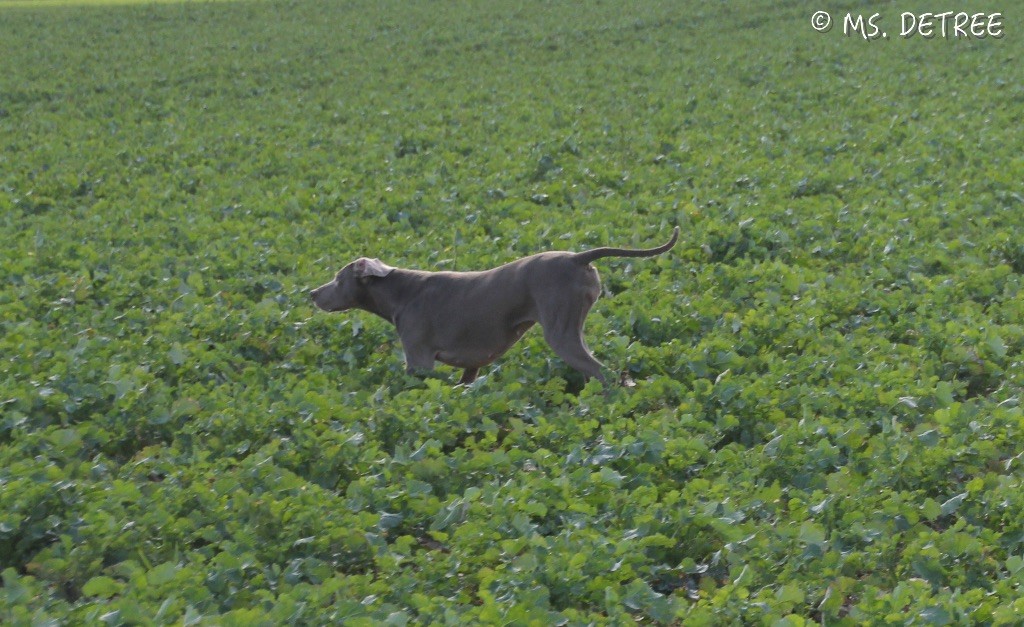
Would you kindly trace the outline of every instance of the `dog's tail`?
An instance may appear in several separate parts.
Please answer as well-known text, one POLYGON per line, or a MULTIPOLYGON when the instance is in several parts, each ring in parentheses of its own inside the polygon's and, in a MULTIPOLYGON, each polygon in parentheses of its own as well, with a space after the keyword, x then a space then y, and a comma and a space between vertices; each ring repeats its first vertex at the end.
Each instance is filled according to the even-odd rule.
POLYGON ((629 249, 602 247, 582 252, 576 254, 575 260, 581 264, 586 264, 598 259, 605 257, 649 257, 658 255, 666 252, 674 246, 678 238, 680 228, 676 225, 670 240, 663 245, 654 248, 646 249, 629 249))

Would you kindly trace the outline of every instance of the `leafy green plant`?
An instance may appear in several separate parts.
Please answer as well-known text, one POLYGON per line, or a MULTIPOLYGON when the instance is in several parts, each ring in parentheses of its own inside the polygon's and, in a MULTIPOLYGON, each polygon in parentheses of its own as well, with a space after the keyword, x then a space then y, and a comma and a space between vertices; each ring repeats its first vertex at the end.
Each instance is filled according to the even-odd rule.
MULTIPOLYGON (((1021 233, 1020 37, 948 41, 915 39, 866 42, 808 28, 813 7, 757 0, 686 7, 667 1, 614 5, 400 2, 63 3, 0 0, 0 268, 0 624, 688 624, 1016 624, 1024 608, 1021 371, 1024 330, 1021 233), (586 339, 620 385, 602 389, 560 362, 535 330, 471 386, 454 387, 450 368, 424 378, 405 376, 400 346, 387 323, 359 313, 331 316, 312 310, 307 291, 360 254, 426 270, 478 270, 543 250, 649 245, 678 224, 684 236, 670 255, 651 260, 606 259, 599 267, 605 289, 587 323, 586 339)), ((915 0, 900 11, 935 10, 915 0)))

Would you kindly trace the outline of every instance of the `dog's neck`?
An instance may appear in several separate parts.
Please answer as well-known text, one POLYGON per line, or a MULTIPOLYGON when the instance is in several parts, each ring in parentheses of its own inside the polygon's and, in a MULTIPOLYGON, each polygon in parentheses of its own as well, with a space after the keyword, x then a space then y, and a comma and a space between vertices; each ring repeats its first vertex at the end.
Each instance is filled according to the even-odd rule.
POLYGON ((397 321, 402 305, 409 300, 409 296, 413 291, 413 284, 422 272, 405 270, 396 268, 383 277, 373 277, 369 279, 365 289, 365 299, 359 304, 359 308, 374 314, 393 324, 397 325, 397 321))

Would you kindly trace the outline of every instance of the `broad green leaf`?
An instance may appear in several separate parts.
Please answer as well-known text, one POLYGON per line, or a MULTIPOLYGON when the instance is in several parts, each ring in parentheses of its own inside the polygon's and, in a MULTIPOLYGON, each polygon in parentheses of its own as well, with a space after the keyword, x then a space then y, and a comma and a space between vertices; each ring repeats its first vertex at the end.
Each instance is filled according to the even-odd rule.
POLYGON ((82 593, 87 596, 95 596, 103 598, 109 598, 119 593, 121 589, 121 585, 112 578, 104 576, 98 576, 92 578, 85 583, 82 588, 82 593))
POLYGON ((389 530, 401 524, 404 519, 403 515, 396 513, 389 513, 385 512, 380 515, 378 526, 381 530, 389 530))
POLYGON ((172 403, 171 408, 171 416, 178 417, 194 415, 201 411, 201 407, 197 400, 189 398, 179 398, 172 403))
POLYGON ((1007 353, 1007 347, 1003 339, 997 333, 990 333, 986 339, 986 345, 995 357, 1000 358, 1006 357, 1007 353))
POLYGON ((938 502, 930 498, 926 498, 924 502, 921 505, 921 514, 928 520, 933 520, 939 517, 943 512, 938 502))
POLYGON ((186 359, 186 355, 181 345, 175 342, 168 351, 168 358, 174 365, 182 365, 186 359))
POLYGON ((156 566, 148 571, 146 575, 147 582, 151 585, 158 586, 168 583, 173 580, 180 569, 178 564, 171 562, 166 562, 156 566))
POLYGON ((930 429, 917 435, 918 440, 924 445, 928 447, 933 447, 939 443, 941 436, 937 430, 933 429, 930 429))
POLYGON ((779 588, 775 595, 777 600, 784 603, 793 603, 800 604, 804 602, 805 596, 803 591, 797 584, 789 584, 779 588))
POLYGON ((953 388, 951 384, 945 381, 939 381, 936 385, 935 397, 938 402, 940 407, 945 408, 953 404, 954 401, 953 388))
POLYGON ((924 624, 942 626, 951 624, 953 620, 952 616, 943 608, 939 606, 929 606, 917 614, 924 624))
POLYGON ((941 515, 949 515, 957 511, 962 503, 967 498, 968 493, 964 492, 956 495, 941 504, 940 511, 941 515))
POLYGON ((805 521, 801 526, 799 532, 798 537, 801 542, 812 545, 820 545, 824 543, 826 536, 825 529, 820 525, 810 521, 805 521))

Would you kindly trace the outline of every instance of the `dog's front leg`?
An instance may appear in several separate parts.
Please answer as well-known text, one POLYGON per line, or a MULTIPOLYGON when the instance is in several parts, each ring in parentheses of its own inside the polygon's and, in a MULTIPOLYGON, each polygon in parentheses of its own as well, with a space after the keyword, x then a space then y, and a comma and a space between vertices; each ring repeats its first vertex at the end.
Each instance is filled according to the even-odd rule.
POLYGON ((435 361, 434 355, 427 351, 412 349, 408 346, 403 344, 406 364, 406 373, 412 374, 433 370, 435 361))
POLYGON ((462 377, 460 379, 459 384, 467 385, 473 382, 477 377, 479 370, 478 368, 466 368, 463 373, 462 377))

